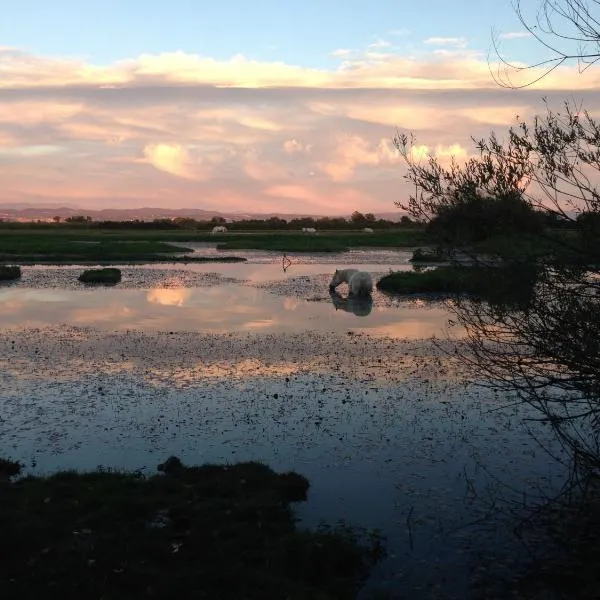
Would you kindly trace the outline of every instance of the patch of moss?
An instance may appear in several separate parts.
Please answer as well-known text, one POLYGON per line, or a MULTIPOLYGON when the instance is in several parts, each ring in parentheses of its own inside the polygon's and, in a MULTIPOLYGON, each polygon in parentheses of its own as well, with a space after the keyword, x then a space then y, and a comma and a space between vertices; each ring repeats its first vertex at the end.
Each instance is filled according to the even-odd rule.
POLYGON ((19 266, 0 265, 0 281, 10 281, 15 280, 21 277, 21 270, 19 266))
POLYGON ((340 600, 353 598, 372 565, 383 555, 379 538, 362 539, 356 531, 344 527, 305 532, 297 528, 290 502, 306 498, 309 482, 296 473, 277 474, 263 464, 252 462, 228 466, 208 465, 188 468, 173 456, 159 467, 162 473, 152 476, 101 471, 86 473, 63 472, 47 477, 27 477, 12 482, 0 479, 0 539, 2 598, 36 598, 50 595, 57 598, 108 598, 134 600, 140 598, 200 598, 230 600, 309 599, 340 600))
POLYGON ((100 269, 89 269, 84 271, 78 278, 80 282, 87 283, 115 284, 121 281, 121 273, 120 269, 114 268, 102 268, 100 269))

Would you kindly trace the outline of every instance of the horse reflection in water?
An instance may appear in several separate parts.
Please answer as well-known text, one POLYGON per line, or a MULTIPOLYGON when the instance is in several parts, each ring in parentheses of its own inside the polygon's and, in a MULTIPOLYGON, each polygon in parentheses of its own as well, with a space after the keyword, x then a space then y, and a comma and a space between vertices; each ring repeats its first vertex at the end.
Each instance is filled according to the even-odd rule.
POLYGON ((369 315, 372 311, 373 303, 371 296, 354 296, 344 297, 334 290, 330 290, 330 298, 336 310, 343 310, 362 317, 369 315))

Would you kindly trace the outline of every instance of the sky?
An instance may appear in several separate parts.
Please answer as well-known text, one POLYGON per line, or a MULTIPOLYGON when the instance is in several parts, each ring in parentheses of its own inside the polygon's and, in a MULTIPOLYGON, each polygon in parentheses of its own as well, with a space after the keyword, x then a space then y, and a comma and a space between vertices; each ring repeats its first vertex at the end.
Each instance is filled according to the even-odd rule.
MULTIPOLYGON (((509 0, 426 0, 420 3, 397 0, 311 0, 283 2, 260 0, 173 0, 169 1, 107 0, 85 3, 68 0, 28 0, 13 4, 0 23, 0 203, 22 202, 76 206, 85 209, 141 207, 197 208, 227 212, 267 212, 333 215, 396 210, 395 202, 404 202, 411 191, 403 177, 407 169, 391 141, 397 132, 414 133, 419 155, 463 161, 475 152, 471 138, 505 133, 517 115, 528 120, 544 111, 543 98, 558 109, 565 98, 582 103, 594 113, 600 106, 598 69, 579 73, 577 65, 565 65, 535 85, 519 90, 499 86, 492 76, 497 58, 491 46, 496 39, 504 59, 529 65, 546 57, 543 47, 524 30, 509 0)), ((529 9, 539 5, 538 0, 526 0, 529 9)))

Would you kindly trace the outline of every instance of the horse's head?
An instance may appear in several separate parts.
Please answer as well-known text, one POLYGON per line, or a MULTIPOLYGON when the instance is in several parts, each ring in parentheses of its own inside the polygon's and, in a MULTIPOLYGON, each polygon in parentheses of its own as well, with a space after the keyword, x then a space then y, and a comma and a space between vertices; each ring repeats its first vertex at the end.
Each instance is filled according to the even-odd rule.
POLYGON ((329 285, 330 292, 331 291, 333 291, 339 284, 343 282, 343 280, 340 276, 339 270, 336 269, 336 270, 329 285))

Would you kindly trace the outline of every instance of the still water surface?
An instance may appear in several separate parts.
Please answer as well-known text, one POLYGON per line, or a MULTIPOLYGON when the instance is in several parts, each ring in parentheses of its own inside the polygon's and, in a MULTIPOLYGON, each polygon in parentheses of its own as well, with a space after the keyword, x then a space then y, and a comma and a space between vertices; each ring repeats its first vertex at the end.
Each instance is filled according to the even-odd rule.
MULTIPOLYGON (((350 328, 375 334, 408 339, 420 339, 445 333, 448 311, 443 302, 424 302, 412 299, 395 299, 375 291, 372 304, 347 301, 344 286, 340 286, 340 295, 332 298, 328 291, 328 283, 335 268, 350 266, 371 272, 375 280, 391 270, 412 270, 407 252, 391 251, 356 251, 343 255, 288 254, 291 265, 283 270, 281 253, 253 251, 243 253, 249 261, 242 263, 224 263, 121 266, 123 281, 115 287, 87 287, 76 280, 84 266, 54 267, 36 266, 23 268, 23 278, 15 284, 0 286, 0 325, 6 327, 41 327, 59 324, 85 325, 111 330, 137 329, 218 332, 260 331, 271 332, 296 332, 312 329, 340 332, 350 328)), ((214 249, 198 243, 197 255, 215 255, 214 249)))
MULTIPOLYGON (((123 282, 112 288, 86 288, 76 281, 83 267, 24 267, 22 281, 0 287, 0 454, 25 462, 28 472, 43 473, 62 468, 128 468, 150 472, 171 453, 190 463, 261 460, 278 470, 294 469, 310 478, 309 500, 297 507, 303 523, 310 526, 345 519, 352 525, 380 529, 387 538, 388 555, 368 584, 383 587, 399 598, 469 598, 475 580, 495 564, 519 558, 519 548, 501 507, 531 500, 559 488, 565 470, 547 456, 531 433, 551 449, 554 443, 550 430, 524 419, 531 414, 511 398, 483 388, 448 355, 427 340, 432 334, 444 338, 449 311, 444 303, 391 298, 376 292, 368 314, 331 299, 326 286, 335 267, 357 266, 378 276, 391 270, 410 269, 408 254, 392 251, 355 251, 351 256, 293 255, 291 267, 283 271, 280 253, 244 252, 248 263, 122 266, 123 282)), ((202 245, 196 252, 213 255, 215 250, 202 245)))

